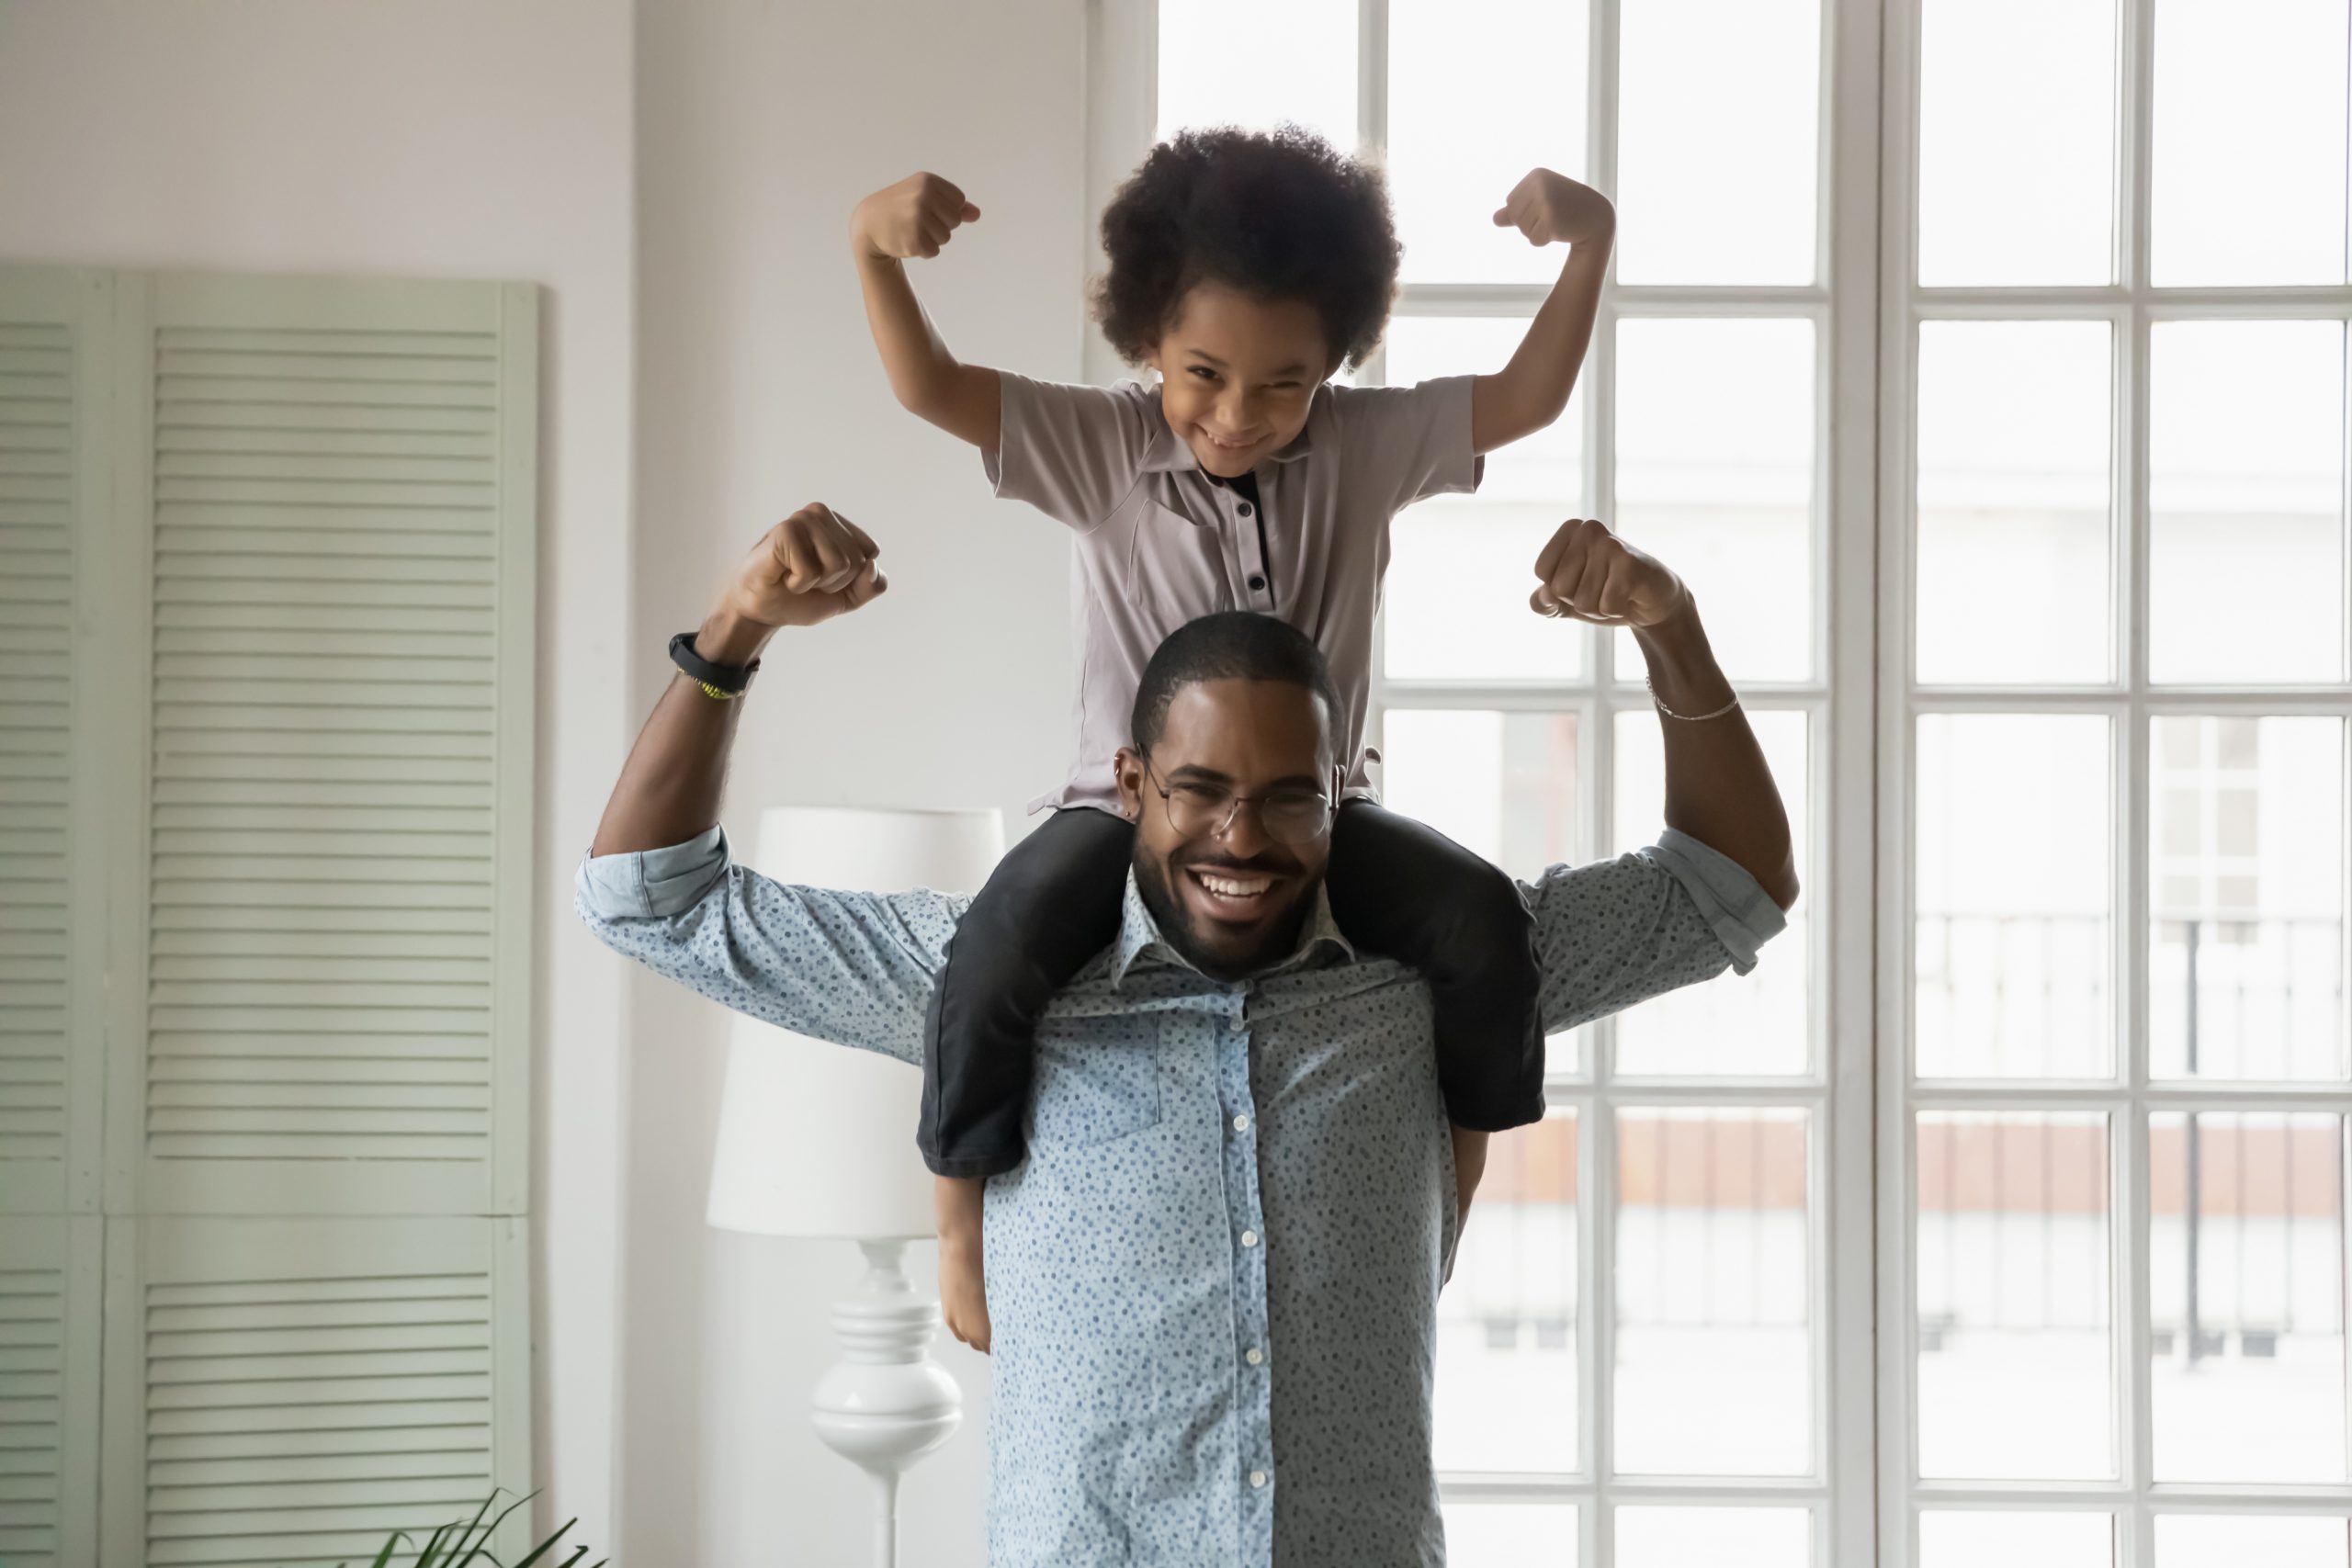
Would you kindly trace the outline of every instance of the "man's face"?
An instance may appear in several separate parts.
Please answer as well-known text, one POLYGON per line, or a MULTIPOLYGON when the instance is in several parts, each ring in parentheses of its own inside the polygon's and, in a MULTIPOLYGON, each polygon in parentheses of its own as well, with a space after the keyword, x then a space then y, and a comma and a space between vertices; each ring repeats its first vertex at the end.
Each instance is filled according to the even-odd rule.
POLYGON ((1293 683, 1234 679, 1193 683, 1177 691, 1161 732, 1148 760, 1128 748, 1118 753, 1117 774, 1123 805, 1137 824, 1134 865, 1140 893, 1166 939, 1193 965, 1218 978, 1238 978, 1270 967, 1293 953, 1329 858, 1329 813, 1311 832, 1278 836, 1268 826, 1315 816, 1308 795, 1337 801, 1341 780, 1331 758, 1329 714, 1311 690, 1293 683), (1188 836, 1175 821, 1205 802, 1247 796, 1229 815, 1218 809, 1204 829, 1188 836))
POLYGON ((1245 474, 1294 440, 1306 422, 1315 390, 1335 367, 1318 313, 1304 300, 1262 300, 1219 283, 1202 283, 1187 292, 1176 319, 1146 362, 1163 378, 1162 410, 1168 423, 1206 471, 1227 479, 1245 474))

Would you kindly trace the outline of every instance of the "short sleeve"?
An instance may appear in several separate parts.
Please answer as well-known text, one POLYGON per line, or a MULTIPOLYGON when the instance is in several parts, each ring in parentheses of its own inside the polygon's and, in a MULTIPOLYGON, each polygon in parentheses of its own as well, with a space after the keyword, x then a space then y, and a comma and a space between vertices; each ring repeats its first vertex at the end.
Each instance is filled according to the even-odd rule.
POLYGON ((1128 382, 1114 388, 1040 381, 1001 370, 1001 430, 997 449, 982 452, 985 469, 998 497, 1025 502, 1071 527, 1088 531, 1104 521, 1134 488, 1155 440, 1166 424, 1149 390, 1128 382))
POLYGON ((1483 460, 1474 450, 1472 429, 1473 375, 1434 378, 1401 388, 1331 387, 1346 461, 1351 471, 1351 485, 1389 498, 1390 513, 1431 496, 1474 492, 1483 478, 1483 460))

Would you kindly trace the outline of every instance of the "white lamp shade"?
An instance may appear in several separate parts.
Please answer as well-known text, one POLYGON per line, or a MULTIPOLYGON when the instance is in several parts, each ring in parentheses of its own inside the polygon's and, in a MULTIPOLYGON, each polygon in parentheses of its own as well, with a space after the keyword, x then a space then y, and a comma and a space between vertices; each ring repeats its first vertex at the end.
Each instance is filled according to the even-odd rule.
MULTIPOLYGON (((718 1228, 775 1235, 865 1238, 918 1238, 934 1234, 931 1178, 914 1145, 922 1074, 906 1063, 876 1054, 811 1040, 739 1014, 734 1021, 707 1210, 707 1223, 718 1228)), ((1002 820, 995 810, 907 811, 839 807, 776 807, 762 813, 752 866, 780 882, 840 889, 892 892, 919 887, 976 892, 1002 855, 1002 820)))

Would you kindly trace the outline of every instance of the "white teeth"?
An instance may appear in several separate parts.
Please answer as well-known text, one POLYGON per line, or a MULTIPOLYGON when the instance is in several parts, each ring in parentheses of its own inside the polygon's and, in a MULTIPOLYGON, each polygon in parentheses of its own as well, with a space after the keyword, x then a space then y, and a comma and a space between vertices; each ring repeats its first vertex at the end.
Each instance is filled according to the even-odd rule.
POLYGON ((1202 884, 1211 891, 1224 897, 1250 897, 1263 893, 1272 883, 1267 880, 1242 881, 1204 874, 1196 874, 1202 884))

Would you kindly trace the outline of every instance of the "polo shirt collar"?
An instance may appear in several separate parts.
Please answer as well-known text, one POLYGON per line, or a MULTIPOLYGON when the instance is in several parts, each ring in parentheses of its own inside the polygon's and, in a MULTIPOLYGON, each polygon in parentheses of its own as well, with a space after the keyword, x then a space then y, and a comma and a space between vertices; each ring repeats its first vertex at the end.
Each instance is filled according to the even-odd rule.
MULTIPOLYGON (((1194 471, 1199 466, 1190 448, 1168 425, 1160 400, 1160 387, 1152 387, 1151 404, 1157 416, 1155 434, 1142 462, 1144 471, 1164 473, 1194 471)), ((1317 427, 1321 423, 1331 394, 1329 382, 1317 389, 1308 419, 1297 436, 1272 457, 1273 462, 1285 465, 1311 454, 1317 427)))

